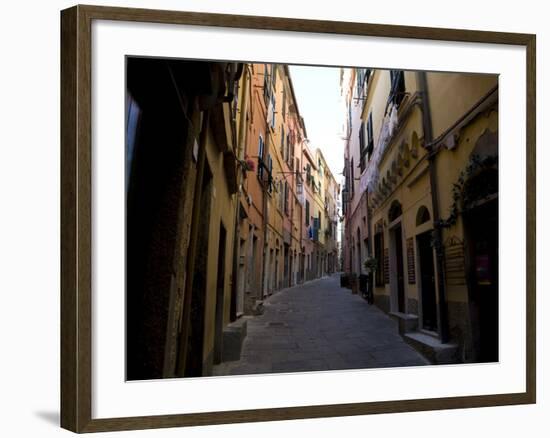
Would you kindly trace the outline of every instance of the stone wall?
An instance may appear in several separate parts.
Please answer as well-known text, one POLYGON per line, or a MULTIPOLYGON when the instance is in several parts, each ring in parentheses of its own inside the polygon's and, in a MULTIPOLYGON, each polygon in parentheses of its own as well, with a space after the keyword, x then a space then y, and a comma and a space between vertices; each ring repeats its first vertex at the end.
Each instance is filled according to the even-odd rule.
POLYGON ((410 298, 410 296, 407 300, 407 313, 417 315, 419 315, 418 308, 418 300, 415 298, 410 298))
POLYGON ((386 313, 390 313, 390 297, 387 295, 376 295, 375 293, 374 298, 374 304, 376 305, 382 310, 386 313))
POLYGON ((458 345, 458 353, 461 360, 462 361, 467 363, 476 361, 476 355, 472 333, 470 314, 468 303, 453 301, 448 301, 448 314, 450 341, 458 345))

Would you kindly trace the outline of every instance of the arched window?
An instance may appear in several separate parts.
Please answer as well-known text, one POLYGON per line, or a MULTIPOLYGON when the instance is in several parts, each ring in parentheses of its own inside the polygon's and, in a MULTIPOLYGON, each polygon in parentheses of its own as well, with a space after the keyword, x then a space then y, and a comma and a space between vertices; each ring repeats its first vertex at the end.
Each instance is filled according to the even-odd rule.
POLYGON ((400 216, 401 216, 402 212, 402 208, 400 203, 396 200, 394 200, 391 205, 389 210, 388 215, 389 222, 392 222, 400 216))
POLYGON ((425 206, 421 206, 418 210, 417 212, 416 219, 416 226, 419 226, 427 222, 431 219, 430 214, 428 210, 425 206))
POLYGON ((498 171, 495 167, 494 169, 485 169, 468 179, 465 184, 463 190, 463 209, 466 210, 475 206, 477 202, 491 196, 493 196, 498 193, 498 171))

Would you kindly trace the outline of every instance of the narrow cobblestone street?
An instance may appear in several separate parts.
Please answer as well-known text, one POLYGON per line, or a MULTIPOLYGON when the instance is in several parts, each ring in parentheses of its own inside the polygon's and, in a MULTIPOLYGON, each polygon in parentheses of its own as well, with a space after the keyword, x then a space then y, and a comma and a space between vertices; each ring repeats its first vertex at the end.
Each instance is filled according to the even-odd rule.
POLYGON ((410 346, 406 344, 398 333, 396 322, 375 306, 370 305, 358 295, 352 295, 349 289, 339 288, 339 275, 333 275, 275 293, 264 302, 265 310, 262 315, 248 318, 248 335, 244 341, 241 360, 223 363, 214 368, 214 375, 236 375, 243 374, 353 369, 424 365, 429 363, 410 346))

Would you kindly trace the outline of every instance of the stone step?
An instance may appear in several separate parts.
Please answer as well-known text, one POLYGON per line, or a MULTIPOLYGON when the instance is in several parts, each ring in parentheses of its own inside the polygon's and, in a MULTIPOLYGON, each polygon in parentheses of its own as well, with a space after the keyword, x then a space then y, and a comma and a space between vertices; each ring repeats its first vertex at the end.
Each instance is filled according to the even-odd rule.
POLYGON ((418 328, 418 316, 413 314, 409 314, 398 312, 390 312, 389 315, 398 321, 399 334, 403 335, 406 333, 416 332, 418 328))
POLYGON ((239 360, 241 355, 242 347, 245 338, 247 334, 247 318, 242 317, 227 325, 223 330, 222 362, 239 360))
POLYGON ((437 338, 428 334, 420 332, 411 332, 402 334, 405 341, 428 359, 432 364, 451 364, 460 363, 460 359, 458 353, 458 345, 451 343, 444 344, 437 338))

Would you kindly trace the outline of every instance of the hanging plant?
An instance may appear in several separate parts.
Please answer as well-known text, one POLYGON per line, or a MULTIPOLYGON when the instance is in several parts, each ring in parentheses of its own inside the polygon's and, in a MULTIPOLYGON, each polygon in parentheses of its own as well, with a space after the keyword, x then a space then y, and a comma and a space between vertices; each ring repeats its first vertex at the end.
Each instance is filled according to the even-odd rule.
POLYGON ((239 162, 241 166, 244 171, 255 171, 255 161, 249 157, 247 156, 245 156, 244 160, 239 160, 239 162))
POLYGON ((486 184, 471 184, 473 176, 482 172, 483 170, 494 169, 498 162, 498 157, 493 155, 482 158, 475 154, 470 157, 468 164, 465 169, 461 171, 457 180, 453 185, 452 190, 452 198, 453 202, 450 208, 449 218, 436 221, 435 227, 448 228, 455 224, 460 213, 466 210, 472 202, 489 194, 488 191, 493 189, 492 185, 486 184))

